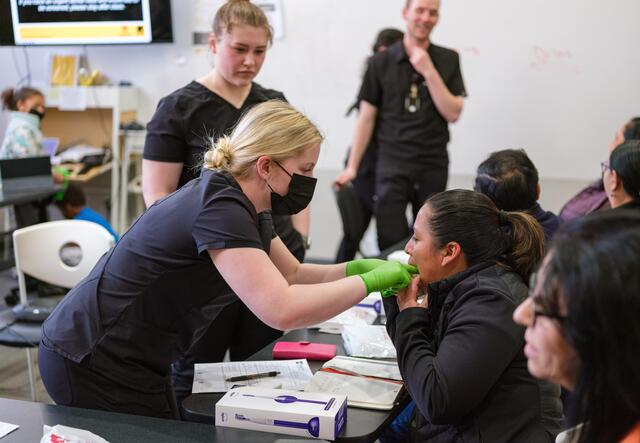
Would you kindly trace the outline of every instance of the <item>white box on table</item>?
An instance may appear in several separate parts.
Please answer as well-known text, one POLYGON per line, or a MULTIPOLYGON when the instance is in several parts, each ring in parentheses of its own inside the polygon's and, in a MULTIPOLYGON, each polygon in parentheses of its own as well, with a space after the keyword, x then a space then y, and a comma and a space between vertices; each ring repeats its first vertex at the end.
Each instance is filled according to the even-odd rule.
POLYGON ((252 387, 239 387, 229 391, 215 405, 215 425, 261 431, 332 440, 336 439, 346 423, 347 417, 347 399, 345 395, 290 391, 252 387))

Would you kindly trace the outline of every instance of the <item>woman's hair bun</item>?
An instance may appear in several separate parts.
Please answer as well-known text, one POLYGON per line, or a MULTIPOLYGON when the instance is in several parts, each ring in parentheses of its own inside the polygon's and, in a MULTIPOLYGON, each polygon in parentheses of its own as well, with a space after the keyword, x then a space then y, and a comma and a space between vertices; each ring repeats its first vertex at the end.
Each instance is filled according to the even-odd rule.
POLYGON ((212 148, 205 153, 204 162, 204 167, 211 169, 228 169, 231 164, 232 158, 230 137, 226 136, 222 136, 217 141, 212 148))

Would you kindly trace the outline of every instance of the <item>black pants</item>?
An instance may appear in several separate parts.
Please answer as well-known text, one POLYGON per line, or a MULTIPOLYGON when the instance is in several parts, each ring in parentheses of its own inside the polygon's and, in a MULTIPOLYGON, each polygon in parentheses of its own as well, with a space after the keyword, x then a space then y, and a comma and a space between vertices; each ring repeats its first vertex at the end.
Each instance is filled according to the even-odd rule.
POLYGON ((48 221, 48 217, 47 208, 52 201, 52 198, 48 198, 43 200, 35 202, 31 202, 14 205, 14 210, 17 228, 21 228, 48 221))
POLYGON ((411 203, 414 219, 426 199, 432 194, 445 190, 448 177, 448 167, 441 168, 419 167, 409 165, 405 168, 399 168, 381 167, 386 163, 379 162, 376 178, 376 188, 375 215, 377 224, 378 244, 381 251, 411 235, 410 227, 405 214, 407 205, 411 203))
POLYGON ((230 353, 230 360, 235 361, 245 360, 268 344, 282 336, 282 331, 271 328, 258 319, 241 301, 237 301, 223 309, 200 339, 192 345, 185 355, 172 365, 172 382, 178 405, 191 393, 193 381, 195 363, 210 363, 223 361, 227 348, 230 353))
POLYGON ((360 172, 357 177, 353 180, 352 184, 360 203, 360 209, 363 215, 362 224, 358 226, 350 233, 345 231, 337 252, 335 263, 340 263, 354 259, 359 247, 361 240, 369 225, 373 212, 373 206, 375 186, 375 176, 373 171, 362 174, 360 172))
POLYGON ((163 418, 172 418, 179 419, 179 414, 171 386, 166 384, 164 392, 153 393, 137 391, 129 387, 119 384, 97 372, 92 370, 83 362, 79 364, 63 357, 41 343, 39 349, 38 362, 43 383, 49 394, 56 404, 68 406, 102 410, 163 418))

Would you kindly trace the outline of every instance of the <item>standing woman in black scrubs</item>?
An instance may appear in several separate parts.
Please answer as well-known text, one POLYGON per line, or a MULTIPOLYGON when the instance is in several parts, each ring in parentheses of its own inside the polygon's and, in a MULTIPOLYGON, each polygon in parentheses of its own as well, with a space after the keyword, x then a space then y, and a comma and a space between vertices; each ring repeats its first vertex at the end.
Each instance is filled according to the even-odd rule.
POLYGON ((361 301, 367 293, 393 287, 406 287, 410 280, 409 267, 400 263, 366 259, 333 265, 300 264, 273 231, 270 214, 292 214, 309 205, 315 187, 314 168, 318 158, 322 136, 308 119, 284 102, 270 101, 255 106, 244 115, 230 136, 219 138, 214 148, 206 153, 201 175, 165 198, 159 200, 140 216, 115 247, 101 258, 89 275, 74 287, 43 324, 39 356, 40 373, 47 391, 57 404, 161 417, 176 417, 175 408, 171 400, 170 365, 190 347, 225 307, 239 299, 269 326, 283 330, 303 327, 326 320, 361 301))
MULTIPOLYGON (((216 13, 209 44, 215 59, 215 69, 161 100, 154 116, 148 124, 143 163, 143 194, 147 206, 174 191, 199 175, 198 167, 202 162, 208 139, 227 134, 245 111, 256 104, 272 99, 286 100, 281 92, 264 88, 253 81, 264 61, 267 49, 272 40, 272 30, 262 10, 247 0, 233 0, 224 4, 216 13)), ((194 363, 222 361, 228 349, 232 360, 244 360, 269 343, 281 336, 282 332, 266 326, 243 303, 237 302, 226 307, 202 338, 173 365, 173 385, 179 405, 191 392, 194 363)), ((273 216, 276 232, 297 259, 302 262, 306 253, 302 235, 292 226, 291 216, 273 216)), ((308 210, 296 216, 297 226, 304 234, 308 234, 308 210)))

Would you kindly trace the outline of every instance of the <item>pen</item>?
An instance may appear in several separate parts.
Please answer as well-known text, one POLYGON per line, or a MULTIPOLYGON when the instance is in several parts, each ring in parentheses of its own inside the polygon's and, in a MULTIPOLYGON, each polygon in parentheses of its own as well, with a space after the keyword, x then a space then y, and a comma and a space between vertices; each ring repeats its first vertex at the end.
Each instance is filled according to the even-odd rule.
POLYGON ((241 376, 236 376, 228 378, 224 381, 231 382, 246 381, 260 378, 271 377, 275 377, 281 373, 278 371, 269 371, 271 372, 266 372, 247 375, 241 376))

